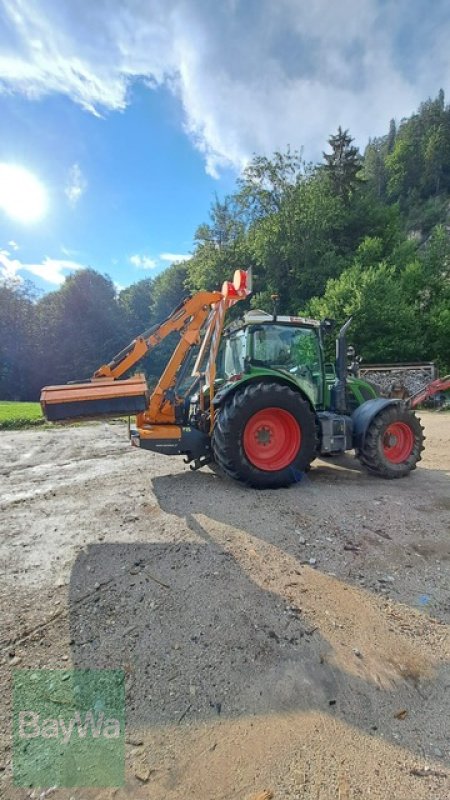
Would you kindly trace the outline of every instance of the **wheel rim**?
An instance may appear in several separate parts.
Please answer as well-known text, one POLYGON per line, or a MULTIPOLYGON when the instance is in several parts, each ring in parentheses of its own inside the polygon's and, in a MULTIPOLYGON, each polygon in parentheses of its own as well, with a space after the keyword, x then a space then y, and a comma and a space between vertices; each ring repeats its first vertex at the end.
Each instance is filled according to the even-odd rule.
POLYGON ((407 460, 411 454, 414 447, 414 433, 410 426, 404 422, 394 422, 389 425, 384 432, 383 441, 383 452, 386 459, 394 464, 398 464, 407 460))
POLYGON ((245 427, 243 437, 243 445, 245 454, 248 460, 259 469, 272 472, 284 469, 294 460, 300 448, 302 436, 300 425, 292 414, 286 410, 274 407, 269 407, 254 414, 248 421, 245 427))

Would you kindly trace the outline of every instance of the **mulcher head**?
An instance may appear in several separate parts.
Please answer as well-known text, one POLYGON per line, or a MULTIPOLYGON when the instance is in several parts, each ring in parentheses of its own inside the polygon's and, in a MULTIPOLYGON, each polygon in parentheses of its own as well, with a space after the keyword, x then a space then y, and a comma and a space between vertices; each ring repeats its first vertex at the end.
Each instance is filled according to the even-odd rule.
POLYGON ((149 391, 144 374, 140 374, 125 380, 97 379, 83 383, 76 383, 44 387, 41 392, 40 400, 43 413, 47 420, 54 422, 75 420, 81 418, 101 418, 133 415, 145 411, 149 401, 149 391))

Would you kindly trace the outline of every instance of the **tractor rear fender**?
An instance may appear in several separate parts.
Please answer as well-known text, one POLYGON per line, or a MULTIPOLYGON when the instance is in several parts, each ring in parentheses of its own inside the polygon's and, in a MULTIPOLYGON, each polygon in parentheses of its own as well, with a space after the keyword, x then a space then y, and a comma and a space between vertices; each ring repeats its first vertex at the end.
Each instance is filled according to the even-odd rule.
POLYGON ((401 405, 403 401, 397 399, 377 398, 366 401, 358 407, 352 415, 353 431, 353 447, 357 450, 361 449, 363 445, 368 427, 372 421, 382 410, 391 405, 401 405))
POLYGON ((243 386, 246 386, 251 383, 260 382, 265 380, 285 386, 297 392, 302 398, 308 402, 313 412, 316 413, 316 411, 310 397, 301 389, 295 381, 291 381, 280 376, 274 373, 268 374, 257 374, 234 383, 227 383, 224 387, 219 389, 215 395, 213 401, 214 408, 218 409, 226 399, 230 397, 243 386))

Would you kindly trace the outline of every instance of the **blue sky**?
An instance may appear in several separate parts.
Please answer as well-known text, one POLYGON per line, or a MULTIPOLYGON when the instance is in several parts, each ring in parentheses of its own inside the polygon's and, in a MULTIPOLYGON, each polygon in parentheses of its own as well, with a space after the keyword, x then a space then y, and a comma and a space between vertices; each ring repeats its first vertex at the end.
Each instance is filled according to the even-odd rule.
POLYGON ((47 211, 38 222, 14 220, 7 202, 9 186, 0 187, 0 273, 34 281, 43 292, 53 289, 74 269, 89 265, 110 275, 119 287, 159 272, 173 260, 190 254, 196 227, 207 218, 211 200, 232 190, 236 176, 254 152, 269 154, 276 149, 304 146, 305 158, 318 159, 329 135, 339 124, 349 128, 362 148, 371 136, 386 132, 390 118, 409 115, 426 96, 436 95, 441 86, 450 93, 450 18, 447 0, 343 0, 224 0, 220 4, 203 0, 0 0, 0 165, 20 165, 38 179, 48 198, 47 211))
MULTIPOLYGON (((49 202, 48 213, 40 220, 30 225, 0 214, 0 246, 25 264, 39 264, 44 258, 91 266, 110 275, 118 285, 123 286, 159 271, 173 261, 172 256, 186 256, 191 251, 196 226, 207 217, 210 202, 215 193, 232 189, 235 175, 230 170, 218 181, 206 173, 203 158, 183 131, 179 105, 171 93, 163 87, 152 90, 138 81, 130 92, 129 105, 125 111, 108 111, 101 117, 91 114, 67 98, 56 95, 34 101, 16 94, 1 98, 2 122, 0 133, 1 161, 22 165, 36 175, 46 188, 49 202), (7 244, 12 241, 18 249, 7 244)), ((21 270, 20 275, 32 279, 41 289, 55 288, 55 283, 44 281, 36 274, 21 270)), ((63 275, 71 270, 63 268, 63 275)))

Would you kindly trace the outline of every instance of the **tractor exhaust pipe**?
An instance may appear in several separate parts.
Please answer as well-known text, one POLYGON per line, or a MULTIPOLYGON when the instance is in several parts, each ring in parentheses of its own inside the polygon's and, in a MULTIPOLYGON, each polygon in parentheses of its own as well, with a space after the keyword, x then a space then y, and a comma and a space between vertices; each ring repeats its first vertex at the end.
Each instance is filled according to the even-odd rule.
POLYGON ((347 383, 347 355, 346 332, 352 321, 352 316, 343 325, 336 340, 336 380, 332 389, 331 396, 333 410, 337 413, 344 414, 347 412, 346 387, 347 383))

